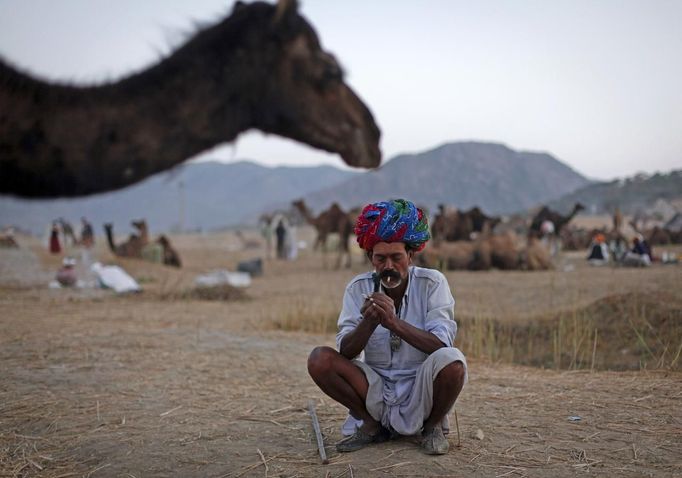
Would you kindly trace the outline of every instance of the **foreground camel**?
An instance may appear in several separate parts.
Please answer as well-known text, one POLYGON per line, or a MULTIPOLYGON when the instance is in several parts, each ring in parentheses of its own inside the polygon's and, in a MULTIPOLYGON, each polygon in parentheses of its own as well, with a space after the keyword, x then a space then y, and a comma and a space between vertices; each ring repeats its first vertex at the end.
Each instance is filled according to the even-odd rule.
POLYGON ((376 167, 380 164, 379 131, 369 110, 343 80, 342 70, 333 56, 322 49, 315 31, 297 11, 296 0, 281 0, 277 6, 260 2, 247 5, 238 2, 231 15, 216 25, 199 32, 183 46, 155 66, 114 83, 83 87, 48 83, 19 72, 0 59, 0 192, 27 197, 79 196, 121 188, 178 164, 218 144, 232 141, 242 132, 253 129, 289 138, 329 152, 338 153, 349 166, 376 167))
MULTIPOLYGON (((306 221, 316 229, 317 235, 314 247, 315 250, 320 249, 324 254, 326 251, 326 245, 329 234, 335 233, 339 233, 339 254, 336 267, 339 268, 345 256, 346 260, 346 267, 351 267, 351 262, 349 244, 350 237, 353 233, 354 223, 360 211, 354 210, 347 214, 337 203, 333 203, 328 209, 315 216, 310 211, 302 199, 291 203, 301 214, 306 221)), ((326 255, 323 258, 326 264, 326 255)))

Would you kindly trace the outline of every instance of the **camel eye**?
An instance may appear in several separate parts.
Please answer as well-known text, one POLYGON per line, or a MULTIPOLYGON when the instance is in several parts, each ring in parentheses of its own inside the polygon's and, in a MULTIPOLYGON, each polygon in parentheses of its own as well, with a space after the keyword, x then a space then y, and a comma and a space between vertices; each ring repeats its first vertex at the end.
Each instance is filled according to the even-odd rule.
POLYGON ((324 75, 324 79, 328 81, 342 81, 343 77, 343 72, 339 65, 335 62, 325 65, 324 75))
POLYGON ((318 61, 320 62, 318 74, 318 82, 320 87, 323 88, 335 85, 343 81, 343 71, 333 56, 326 53, 321 53, 318 57, 318 61))

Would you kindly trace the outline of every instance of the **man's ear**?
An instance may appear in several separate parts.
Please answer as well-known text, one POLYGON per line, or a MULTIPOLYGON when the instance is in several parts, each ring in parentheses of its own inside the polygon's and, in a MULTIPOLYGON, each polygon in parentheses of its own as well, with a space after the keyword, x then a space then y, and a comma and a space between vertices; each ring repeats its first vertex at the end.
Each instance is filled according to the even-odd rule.
POLYGON ((408 263, 411 264, 412 264, 412 262, 414 254, 414 250, 410 249, 409 248, 407 252, 408 258, 408 263))
POLYGON ((370 262, 372 261, 372 256, 373 256, 372 252, 373 252, 372 250, 368 250, 367 252, 366 250, 366 254, 370 262))

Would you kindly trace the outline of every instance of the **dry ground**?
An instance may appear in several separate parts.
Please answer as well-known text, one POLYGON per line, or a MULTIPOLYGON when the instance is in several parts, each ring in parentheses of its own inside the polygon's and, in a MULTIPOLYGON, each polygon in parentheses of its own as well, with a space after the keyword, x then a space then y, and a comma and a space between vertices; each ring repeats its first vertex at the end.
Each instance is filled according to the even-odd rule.
MULTIPOLYGON (((470 380, 456 405, 460 434, 453 429, 450 454, 435 458, 422 455, 412 439, 402 439, 340 456, 333 449, 345 411, 319 393, 304 369, 308 352, 317 344, 333 344, 333 335, 277 331, 272 324, 283 316, 333 316, 338 310, 344 284, 356 273, 366 269, 357 256, 353 271, 324 269, 318 257, 306 251, 296 263, 266 262, 266 273, 249 287, 250 300, 233 302, 167 300, 163 294, 189 288, 195 275, 217 267, 234 268, 237 260, 261 255, 260 250, 234 251, 239 245, 230 234, 173 237, 187 267, 179 271, 143 262, 116 261, 143 283, 144 293, 120 298, 102 290, 47 290, 46 285, 60 260, 44 253, 40 243, 24 240, 20 251, 0 250, 0 475, 57 477, 238 476, 302 477, 453 476, 682 476, 682 373, 673 371, 605 372, 543 370, 470 359, 470 380), (320 464, 306 405, 315 399, 332 463, 320 464)), ((589 303, 618 292, 666 290, 675 301, 681 296, 682 266, 654 267, 647 270, 589 269, 575 256, 563 259, 556 271, 532 273, 448 273, 457 301, 457 314, 520 318, 589 303)), ((113 260, 100 242, 95 255, 106 261, 113 260)))

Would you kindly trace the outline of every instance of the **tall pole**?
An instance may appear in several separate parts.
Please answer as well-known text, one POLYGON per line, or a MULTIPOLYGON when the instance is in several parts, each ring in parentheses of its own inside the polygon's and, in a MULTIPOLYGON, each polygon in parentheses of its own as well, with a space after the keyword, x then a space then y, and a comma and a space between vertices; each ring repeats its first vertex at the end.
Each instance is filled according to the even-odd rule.
POLYGON ((184 183, 181 179, 178 184, 179 192, 179 200, 180 204, 179 213, 179 232, 184 232, 185 228, 185 206, 184 183))

